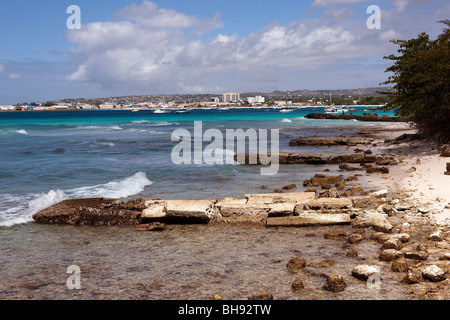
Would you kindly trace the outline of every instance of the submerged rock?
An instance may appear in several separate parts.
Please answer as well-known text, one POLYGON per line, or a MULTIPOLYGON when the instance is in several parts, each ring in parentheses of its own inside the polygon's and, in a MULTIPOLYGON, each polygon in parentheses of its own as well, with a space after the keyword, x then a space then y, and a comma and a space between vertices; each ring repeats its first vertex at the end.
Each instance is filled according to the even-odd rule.
POLYGON ((330 275, 327 279, 325 284, 322 289, 332 292, 340 292, 344 291, 347 286, 342 276, 340 275, 330 275))
POLYGON ((289 270, 296 271, 301 269, 305 267, 306 265, 306 261, 304 258, 298 257, 294 257, 288 262, 287 267, 289 270))
POLYGON ((373 275, 380 272, 379 268, 374 266, 364 265, 360 265, 356 267, 351 272, 354 277, 360 280, 366 281, 367 280, 373 275))

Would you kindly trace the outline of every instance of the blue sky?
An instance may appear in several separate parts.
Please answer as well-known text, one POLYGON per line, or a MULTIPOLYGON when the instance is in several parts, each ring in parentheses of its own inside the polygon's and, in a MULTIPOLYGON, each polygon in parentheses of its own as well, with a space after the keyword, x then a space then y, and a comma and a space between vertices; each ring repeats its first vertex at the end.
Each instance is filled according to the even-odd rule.
POLYGON ((312 0, 308 1, 288 0, 233 0, 223 1, 189 0, 140 1, 124 0, 92 1, 79 0, 18 0, 0 2, 0 104, 11 104, 19 102, 52 100, 66 98, 116 96, 134 94, 173 93, 210 93, 306 89, 332 89, 376 86, 388 76, 384 72, 389 63, 382 56, 396 52, 396 47, 388 41, 394 38, 409 39, 424 31, 435 37, 443 28, 436 21, 450 18, 450 3, 446 0, 391 0, 377 1, 355 0, 312 0), (66 22, 70 15, 66 13, 67 7, 74 4, 81 8, 81 30, 67 30, 66 22), (365 12, 370 5, 378 5, 381 10, 381 30, 369 30, 365 24, 370 15, 365 12))

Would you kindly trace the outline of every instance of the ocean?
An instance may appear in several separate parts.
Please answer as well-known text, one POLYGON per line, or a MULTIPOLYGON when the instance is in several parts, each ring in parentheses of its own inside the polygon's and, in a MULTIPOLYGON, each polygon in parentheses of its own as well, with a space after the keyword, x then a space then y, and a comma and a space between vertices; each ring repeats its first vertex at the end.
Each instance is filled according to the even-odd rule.
MULTIPOLYGON (((126 199, 141 197, 172 199, 219 199, 223 197, 242 197, 248 193, 265 193, 288 184, 297 184, 297 191, 303 191, 303 181, 316 173, 341 174, 337 165, 298 165, 280 166, 278 173, 272 176, 262 176, 258 167, 234 164, 174 164, 170 155, 178 142, 172 141, 171 136, 178 128, 191 131, 195 142, 194 122, 201 122, 204 130, 217 129, 223 132, 228 129, 280 129, 280 151, 328 153, 345 152, 346 148, 289 147, 289 140, 309 136, 350 135, 367 126, 377 126, 383 123, 304 119, 305 114, 324 110, 306 107, 286 114, 274 109, 212 110, 193 110, 188 114, 116 111, 0 112, 0 261, 0 299, 17 300, 81 299, 210 300, 216 293, 227 300, 242 300, 267 291, 280 300, 313 298, 318 299, 401 299, 407 297, 396 274, 389 271, 390 265, 378 260, 379 246, 366 240, 358 246, 359 257, 348 259, 343 245, 323 238, 326 232, 352 232, 350 226, 269 229, 251 226, 169 225, 164 232, 138 232, 132 227, 84 227, 41 225, 33 222, 32 215, 64 199, 99 197, 126 199), (310 263, 333 258, 337 263, 323 271, 308 269, 302 277, 306 290, 292 292, 291 284, 298 275, 289 272, 285 266, 291 257, 300 255, 310 263), (382 273, 382 286, 375 290, 353 279, 350 272, 356 263, 377 265, 382 273), (349 287, 342 293, 330 293, 321 289, 325 281, 325 274, 342 274, 349 287), (72 272, 79 269, 79 288, 69 286, 72 272)), ((366 190, 383 188, 379 183, 364 175, 359 182, 366 190)), ((223 148, 214 152, 229 157, 236 151, 223 148)))
MULTIPOLYGON (((194 122, 201 121, 204 130, 217 129, 224 133, 228 129, 280 129, 280 151, 315 152, 327 153, 340 152, 334 148, 325 149, 289 147, 289 140, 300 137, 335 135, 349 135, 363 126, 374 126, 380 123, 350 121, 308 120, 303 117, 311 112, 321 112, 324 108, 301 108, 289 113, 283 113, 278 109, 193 110, 186 114, 171 113, 156 114, 149 110, 137 112, 126 111, 6 112, 0 113, 0 226, 9 226, 32 221, 32 215, 49 206, 65 199, 98 197, 127 199, 139 196, 153 198, 158 197, 175 200, 190 199, 214 199, 224 197, 242 197, 245 193, 260 192, 263 185, 271 189, 279 188, 283 185, 294 183, 299 184, 316 170, 315 166, 282 166, 275 176, 262 176, 258 167, 242 166, 224 161, 223 165, 201 163, 175 165, 171 158, 171 153, 178 142, 173 142, 171 136, 174 131, 181 128, 194 132, 194 122)), ((223 149, 214 151, 218 154, 222 153, 226 157, 232 157, 237 150, 228 150, 223 142, 223 149)), ((366 107, 354 113, 363 113, 366 107)))

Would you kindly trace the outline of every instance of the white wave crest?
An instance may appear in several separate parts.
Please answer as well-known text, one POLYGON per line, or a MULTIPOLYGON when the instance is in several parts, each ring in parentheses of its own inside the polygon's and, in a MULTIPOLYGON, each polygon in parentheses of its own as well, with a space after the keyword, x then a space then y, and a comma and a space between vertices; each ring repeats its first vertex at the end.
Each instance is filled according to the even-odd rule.
POLYGON ((66 191, 70 196, 74 198, 90 198, 94 197, 115 198, 124 198, 136 195, 144 191, 145 187, 151 185, 153 182, 149 180, 144 172, 138 172, 133 175, 124 179, 120 180, 115 180, 104 184, 73 189, 66 191))
POLYGON ((4 211, 0 218, 0 226, 4 226, 9 227, 14 225, 27 223, 33 221, 32 216, 37 213, 48 208, 53 205, 67 199, 66 194, 61 190, 52 190, 46 194, 39 194, 41 195, 34 194, 23 196, 15 196, 9 195, 8 199, 3 198, 7 203, 14 204, 14 207, 4 211))
POLYGON ((16 133, 23 134, 24 135, 28 135, 28 132, 26 130, 22 129, 21 130, 17 130, 16 133))
POLYGON ((281 121, 281 122, 286 123, 292 123, 292 120, 286 118, 282 120, 281 121))

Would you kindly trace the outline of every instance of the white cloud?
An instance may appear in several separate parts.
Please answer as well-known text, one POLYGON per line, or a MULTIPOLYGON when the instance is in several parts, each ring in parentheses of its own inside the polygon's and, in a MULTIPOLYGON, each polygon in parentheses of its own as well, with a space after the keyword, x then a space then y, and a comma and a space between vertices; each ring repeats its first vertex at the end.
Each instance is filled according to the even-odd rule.
POLYGON ((388 31, 380 33, 379 38, 379 40, 384 42, 388 42, 392 40, 397 40, 401 38, 401 34, 392 29, 388 30, 388 31))
POLYGON ((347 4, 352 3, 366 2, 370 0, 314 0, 313 4, 311 5, 314 7, 324 7, 331 6, 336 4, 345 3, 347 4))
POLYGON ((11 74, 10 75, 9 73, 8 78, 14 80, 21 79, 22 77, 22 75, 21 74, 13 73, 11 74))
POLYGON ((235 34, 231 35, 221 33, 208 41, 196 37, 201 33, 221 24, 219 14, 211 19, 202 19, 185 15, 174 10, 160 8, 152 2, 146 1, 140 5, 132 5, 115 13, 123 20, 110 22, 102 22, 85 24, 82 29, 67 34, 67 38, 74 44, 71 59, 77 62, 78 68, 66 78, 71 81, 79 81, 99 84, 105 89, 111 90, 127 88, 149 92, 185 92, 189 89, 198 92, 202 90, 206 91, 238 85, 236 79, 240 78, 253 83, 274 84, 288 73, 299 73, 350 59, 360 59, 365 57, 386 54, 385 45, 380 45, 377 36, 381 40, 397 34, 392 30, 382 34, 371 32, 365 28, 365 21, 346 21, 345 26, 334 21, 352 13, 345 8, 328 13, 336 18, 332 20, 326 18, 304 21, 297 21, 287 25, 271 24, 242 38, 235 34))
POLYGON ((324 16, 327 17, 331 17, 331 18, 339 20, 340 19, 345 19, 352 16, 353 15, 353 11, 349 8, 347 7, 343 7, 341 8, 336 10, 332 9, 329 9, 324 12, 324 16))

